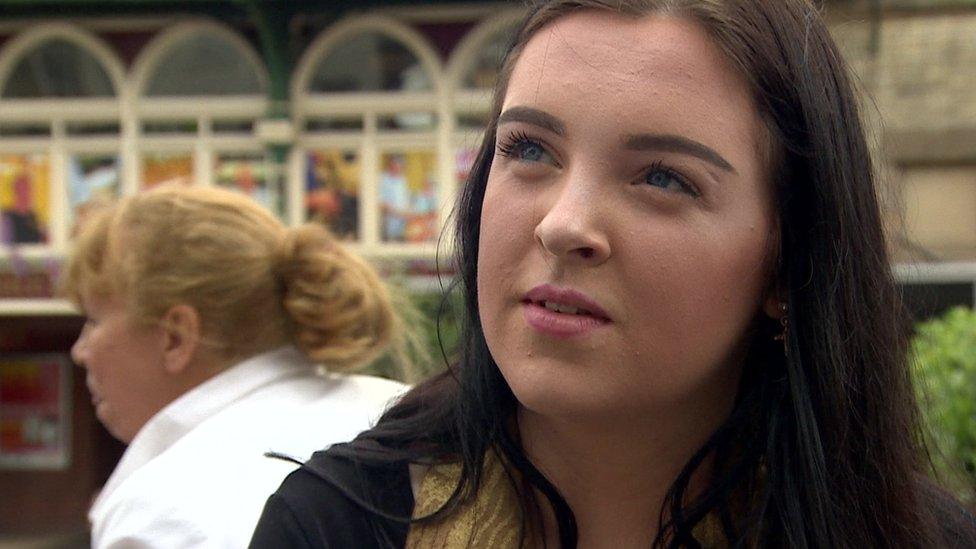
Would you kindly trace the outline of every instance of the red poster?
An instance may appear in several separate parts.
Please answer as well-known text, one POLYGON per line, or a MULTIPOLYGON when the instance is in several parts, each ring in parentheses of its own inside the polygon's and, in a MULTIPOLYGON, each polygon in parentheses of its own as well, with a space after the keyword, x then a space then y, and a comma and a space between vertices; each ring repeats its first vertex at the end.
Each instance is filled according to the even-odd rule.
POLYGON ((66 468, 69 462, 69 441, 70 417, 69 399, 71 369, 66 357, 57 354, 29 355, 8 354, 0 356, 0 468, 31 469, 66 468))

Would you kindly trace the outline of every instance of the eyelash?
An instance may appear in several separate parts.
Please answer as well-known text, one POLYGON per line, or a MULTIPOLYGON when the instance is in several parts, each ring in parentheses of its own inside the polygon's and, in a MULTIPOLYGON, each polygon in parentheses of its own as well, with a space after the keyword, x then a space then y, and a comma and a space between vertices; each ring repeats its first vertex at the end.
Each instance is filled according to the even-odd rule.
MULTIPOLYGON (((529 137, 524 131, 518 130, 510 134, 497 144, 498 155, 519 159, 514 155, 522 145, 532 144, 540 147, 548 152, 549 148, 540 140, 529 137)), ((680 184, 688 195, 696 199, 701 196, 697 189, 687 179, 674 169, 669 166, 665 165, 663 161, 659 160, 653 163, 643 172, 639 180, 632 184, 636 185, 645 184, 647 175, 655 171, 662 171, 668 177, 672 178, 680 184)))
POLYGON ((518 148, 525 144, 535 144, 547 150, 549 149, 544 144, 538 140, 530 138, 524 131, 515 131, 497 144, 498 154, 507 157, 512 157, 518 148))
POLYGON ((658 160, 651 164, 649 168, 642 173, 641 181, 634 184, 641 184, 646 182, 646 176, 656 171, 661 171, 668 177, 672 178, 682 186, 688 194, 694 198, 699 198, 700 194, 696 188, 682 175, 674 169, 664 164, 663 161, 658 160))

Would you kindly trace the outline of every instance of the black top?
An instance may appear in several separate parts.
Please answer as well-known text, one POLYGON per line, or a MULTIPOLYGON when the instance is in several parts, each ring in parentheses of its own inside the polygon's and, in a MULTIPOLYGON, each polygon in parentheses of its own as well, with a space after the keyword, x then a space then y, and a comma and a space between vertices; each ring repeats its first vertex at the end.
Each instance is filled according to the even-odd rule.
MULTIPOLYGON (((364 465, 336 455, 329 451, 316 452, 300 469, 289 475, 267 502, 250 544, 254 549, 313 548, 391 549, 405 547, 414 502, 408 466, 404 463, 376 466, 364 465), (387 517, 364 511, 364 507, 382 511, 387 517)), ((926 482, 922 487, 921 496, 939 520, 943 542, 940 547, 959 549, 976 549, 976 519, 951 496, 933 484, 926 482)))
POLYGON ((363 511, 362 504, 378 509, 391 516, 409 519, 412 514, 414 503, 408 467, 405 463, 376 467, 359 464, 324 451, 315 453, 303 466, 286 477, 279 489, 268 499, 250 544, 250 548, 344 548, 381 549, 400 548, 405 545, 408 529, 408 520, 394 520, 363 511))

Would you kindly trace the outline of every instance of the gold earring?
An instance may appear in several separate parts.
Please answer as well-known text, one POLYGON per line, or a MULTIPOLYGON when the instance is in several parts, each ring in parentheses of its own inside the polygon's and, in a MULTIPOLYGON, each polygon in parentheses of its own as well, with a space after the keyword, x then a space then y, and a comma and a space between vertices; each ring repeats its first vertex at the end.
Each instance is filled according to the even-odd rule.
POLYGON ((781 302, 778 306, 780 313, 779 321, 782 329, 780 333, 774 336, 774 340, 782 341, 783 343, 784 356, 788 356, 788 347, 789 325, 788 313, 789 309, 787 303, 781 302))

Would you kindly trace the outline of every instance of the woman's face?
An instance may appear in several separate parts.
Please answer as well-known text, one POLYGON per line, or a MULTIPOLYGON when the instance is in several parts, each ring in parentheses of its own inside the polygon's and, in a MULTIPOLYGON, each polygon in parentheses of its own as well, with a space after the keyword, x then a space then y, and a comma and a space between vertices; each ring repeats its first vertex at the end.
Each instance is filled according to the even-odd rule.
POLYGON ((662 14, 636 19, 591 10, 563 17, 532 36, 514 68, 498 123, 497 142, 482 209, 478 272, 479 312, 489 349, 522 406, 535 412, 583 417, 638 417, 683 405, 694 410, 728 409, 734 397, 743 351, 757 316, 776 302, 766 297, 775 226, 770 189, 761 160, 761 122, 747 85, 698 23, 662 14))
POLYGON ((85 295, 83 304, 87 317, 85 325, 71 351, 72 359, 86 370, 86 380, 98 418, 112 435, 128 444, 147 421, 171 399, 163 364, 164 338, 162 328, 144 326, 135 322, 120 299, 85 295))

